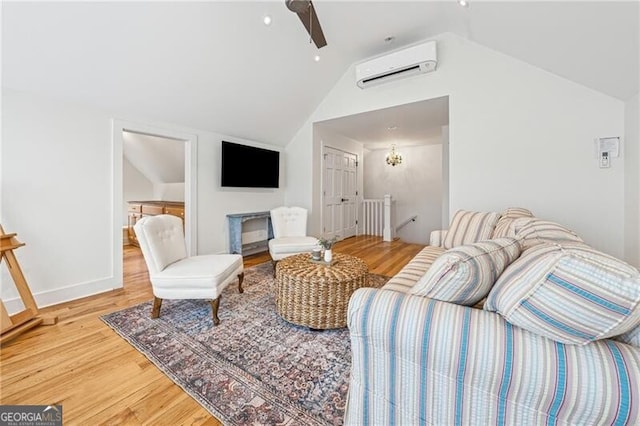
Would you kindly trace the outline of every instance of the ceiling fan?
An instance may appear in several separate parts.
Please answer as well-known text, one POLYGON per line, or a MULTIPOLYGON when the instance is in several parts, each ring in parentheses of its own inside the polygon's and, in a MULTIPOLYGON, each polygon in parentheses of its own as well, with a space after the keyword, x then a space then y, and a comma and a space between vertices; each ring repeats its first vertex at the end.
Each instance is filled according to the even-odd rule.
POLYGON ((297 14, 309 34, 311 39, 315 44, 318 49, 319 49, 327 45, 327 43, 318 19, 315 9, 311 0, 285 0, 285 3, 288 9, 297 14))

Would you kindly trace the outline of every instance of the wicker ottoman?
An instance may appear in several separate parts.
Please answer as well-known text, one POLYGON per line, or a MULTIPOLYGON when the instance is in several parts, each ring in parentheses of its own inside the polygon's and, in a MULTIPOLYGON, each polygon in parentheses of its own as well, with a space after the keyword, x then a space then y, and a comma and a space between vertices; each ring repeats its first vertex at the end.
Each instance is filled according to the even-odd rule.
POLYGON ((277 312, 282 318, 291 323, 315 329, 328 329, 345 327, 347 323, 347 310, 350 297, 356 289, 367 286, 368 280, 368 268, 364 261, 356 257, 344 254, 334 253, 334 263, 330 266, 312 262, 309 253, 304 253, 284 258, 276 264, 276 306, 277 312))

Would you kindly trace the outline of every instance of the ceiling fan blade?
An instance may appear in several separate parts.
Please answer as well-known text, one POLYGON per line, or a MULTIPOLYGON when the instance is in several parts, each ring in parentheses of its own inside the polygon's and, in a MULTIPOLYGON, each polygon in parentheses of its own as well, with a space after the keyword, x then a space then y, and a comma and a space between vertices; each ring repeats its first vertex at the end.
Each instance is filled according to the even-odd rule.
POLYGON ((327 45, 327 43, 318 19, 313 3, 309 2, 310 3, 309 7, 302 12, 298 12, 297 14, 318 49, 323 47, 327 45))

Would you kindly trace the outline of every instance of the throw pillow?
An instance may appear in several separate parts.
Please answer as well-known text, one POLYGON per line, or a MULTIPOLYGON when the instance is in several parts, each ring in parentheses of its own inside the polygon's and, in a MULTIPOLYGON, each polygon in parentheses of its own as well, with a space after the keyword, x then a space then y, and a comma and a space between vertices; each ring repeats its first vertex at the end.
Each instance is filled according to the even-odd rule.
POLYGON ((490 239, 496 224, 501 214, 493 212, 478 212, 458 210, 454 215, 443 242, 443 248, 448 249, 458 246, 477 242, 490 239))
POLYGON ((495 228, 493 232, 492 239, 500 238, 505 237, 515 237, 515 233, 512 228, 511 225, 515 219, 522 218, 533 217, 533 214, 527 209, 516 207, 512 207, 505 210, 498 221, 495 228))
POLYGON ((517 240, 513 238, 502 238, 494 240, 489 240, 450 249, 438 257, 424 275, 413 287, 409 293, 434 299, 471 306, 486 297, 497 278, 507 265, 514 261, 520 255, 520 246, 517 240))
POLYGON ((517 238, 521 239, 522 248, 525 250, 536 245, 544 243, 555 243, 561 245, 565 244, 584 243, 584 241, 573 231, 557 223, 537 218, 520 218, 513 221, 512 226, 512 231, 517 238))
POLYGON ((419 253, 414 256, 410 262, 403 267, 401 271, 394 275, 383 287, 384 289, 407 293, 432 265, 437 258, 445 252, 444 248, 433 246, 425 246, 419 253))
POLYGON ((616 339, 625 343, 638 347, 640 347, 640 324, 638 326, 631 330, 617 337, 616 339))
POLYGON ((512 324, 563 343, 585 344, 595 340, 616 336, 628 332, 640 323, 640 271, 618 259, 579 243, 561 245, 550 243, 543 243, 524 251, 520 257, 505 269, 490 292, 485 305, 485 309, 497 312, 512 324))

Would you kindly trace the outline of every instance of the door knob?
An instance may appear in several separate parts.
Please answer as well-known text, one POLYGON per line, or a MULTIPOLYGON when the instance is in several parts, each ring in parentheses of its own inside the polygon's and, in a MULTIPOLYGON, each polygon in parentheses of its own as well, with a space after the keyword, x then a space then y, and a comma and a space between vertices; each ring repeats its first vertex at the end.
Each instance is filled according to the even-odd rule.
POLYGON ((342 197, 341 202, 349 201, 349 199, 343 198, 342 197))

